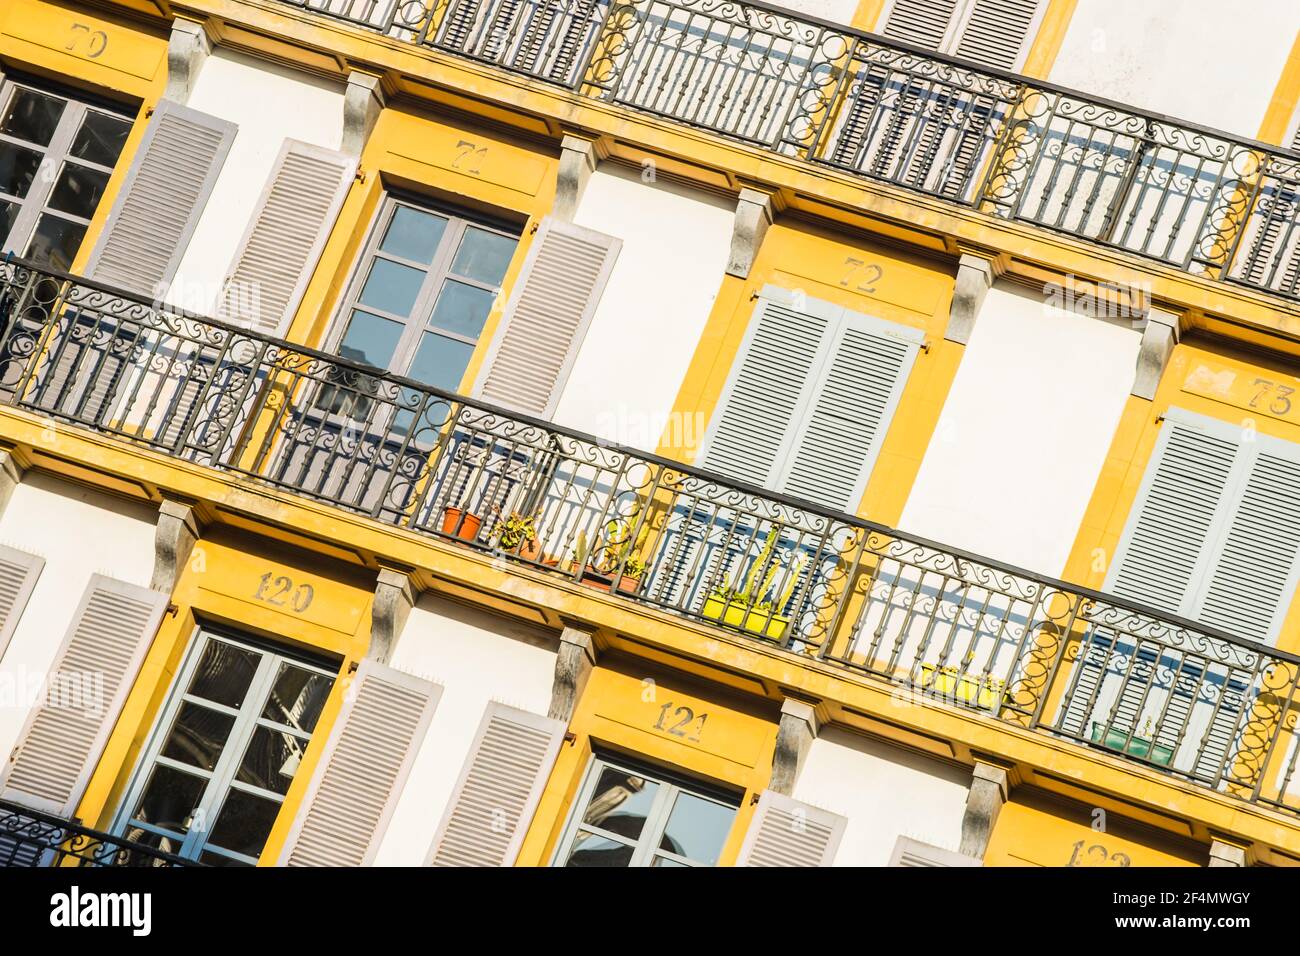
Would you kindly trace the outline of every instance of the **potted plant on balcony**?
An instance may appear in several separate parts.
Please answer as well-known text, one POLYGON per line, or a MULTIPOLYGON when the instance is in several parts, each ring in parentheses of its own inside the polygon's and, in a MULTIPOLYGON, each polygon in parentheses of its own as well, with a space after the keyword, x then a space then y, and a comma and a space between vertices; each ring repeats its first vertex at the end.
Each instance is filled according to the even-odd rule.
POLYGON ((804 562, 802 557, 795 561, 782 591, 774 596, 771 590, 783 565, 775 553, 782 528, 778 524, 769 531, 762 550, 749 569, 743 588, 739 589, 727 586, 715 587, 707 596, 701 612, 704 617, 743 630, 757 633, 775 639, 783 638, 791 620, 779 613, 787 605, 801 574, 804 562))
POLYGON ((574 553, 575 567, 581 569, 580 582, 609 592, 618 578, 617 591, 631 594, 639 591, 648 566, 639 553, 648 528, 643 527, 638 540, 634 540, 633 531, 639 510, 628 517, 611 519, 606 525, 605 544, 596 554, 592 554, 585 531, 579 531, 574 553))
POLYGON ((457 506, 448 506, 443 511, 440 529, 443 534, 469 541, 476 540, 482 525, 482 520, 479 515, 457 506))
POLYGON ((1174 748, 1158 743, 1153 743, 1152 718, 1147 716, 1140 735, 1135 734, 1130 737, 1129 733, 1123 729, 1094 720, 1091 726, 1091 741, 1100 744, 1108 749, 1124 752, 1141 759, 1146 759, 1163 766, 1169 766, 1173 760, 1174 748))
POLYGON ((497 528, 497 545, 500 550, 509 552, 530 561, 538 561, 541 557, 541 548, 537 538, 536 525, 536 517, 512 512, 497 528))
POLYGON ((930 663, 923 663, 921 667, 922 687, 950 699, 977 706, 982 709, 993 710, 1005 693, 1005 682, 992 677, 987 671, 977 675, 962 672, 961 668, 949 665, 940 667, 930 663))

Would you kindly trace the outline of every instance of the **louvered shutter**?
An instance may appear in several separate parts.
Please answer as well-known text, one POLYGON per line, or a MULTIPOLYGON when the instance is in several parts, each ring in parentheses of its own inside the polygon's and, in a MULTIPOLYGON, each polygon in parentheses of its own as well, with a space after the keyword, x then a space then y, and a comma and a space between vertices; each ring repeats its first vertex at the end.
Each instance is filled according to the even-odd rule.
POLYGON ((356 159, 339 152, 288 139, 273 169, 224 282, 216 317, 245 324, 254 330, 270 335, 278 335, 298 305, 356 172, 356 159))
POLYGON ((88 277, 153 298, 162 296, 173 278, 236 133, 236 125, 163 98, 158 105, 86 268, 88 277))
POLYGON ((1045 0, 972 0, 958 34, 953 51, 957 56, 1005 70, 1019 69, 1027 49, 1031 35, 1037 24, 1045 0))
POLYGON ((478 21, 482 0, 457 0, 445 17, 442 34, 437 46, 453 50, 464 50, 472 32, 478 21))
POLYGON ((360 866, 372 863, 442 692, 441 686, 367 659, 359 665, 279 859, 282 866, 360 866))
POLYGON ((619 239, 548 217, 542 222, 516 284, 489 352, 478 393, 481 398, 522 412, 545 417, 552 414, 621 247, 619 239))
POLYGON ((838 509, 855 510, 875 458, 924 335, 919 330, 898 328, 892 331, 865 316, 850 316, 835 339, 827 365, 793 445, 788 471, 782 483, 784 492, 838 509))
POLYGON ((725 387, 701 451, 702 467, 751 484, 771 487, 814 376, 822 361, 827 338, 841 310, 812 299, 796 304, 788 293, 769 287, 763 291, 730 378, 725 387))
POLYGON ((887 15, 883 35, 889 39, 935 51, 940 49, 948 33, 957 5, 957 0, 895 0, 887 15))
POLYGON ((0 798, 66 818, 74 812, 134 680, 168 603, 165 594, 100 575, 93 575, 48 675, 46 701, 32 711, 7 766, 0 773, 0 798))
POLYGON ((900 837, 893 852, 889 867, 980 867, 984 864, 979 858, 968 856, 907 837, 900 837))
POLYGON ((494 702, 489 704, 425 863, 435 866, 512 866, 566 731, 563 722, 494 702))
POLYGON ((771 790, 765 790, 762 794, 737 859, 737 867, 825 867, 831 865, 847 824, 846 818, 800 802, 771 790))
POLYGON ((5 546, 0 546, 0 659, 1 661, 44 565, 44 558, 5 546))

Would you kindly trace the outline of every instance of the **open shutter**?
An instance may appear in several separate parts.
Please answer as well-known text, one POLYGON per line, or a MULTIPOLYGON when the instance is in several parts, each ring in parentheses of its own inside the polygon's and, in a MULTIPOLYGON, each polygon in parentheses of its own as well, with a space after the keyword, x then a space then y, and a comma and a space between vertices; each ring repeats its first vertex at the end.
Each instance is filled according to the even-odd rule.
POLYGON ((955 55, 989 66, 1007 70, 1017 70, 1022 63, 1032 36, 1038 24, 1045 0, 973 0, 960 27, 954 50, 955 55))
POLYGON ((86 268, 88 277, 150 297, 161 297, 173 278, 236 133, 236 125, 163 98, 158 105, 86 268))
POLYGON ((270 335, 278 334, 298 305, 356 172, 356 159, 343 153, 288 139, 273 169, 224 282, 216 317, 242 323, 255 330, 270 335))
POLYGON ((0 773, 0 798, 68 819, 74 812, 157 629, 168 600, 162 593, 100 575, 93 575, 55 659, 46 682, 46 702, 32 711, 7 766, 0 773))
POLYGON ((563 722, 493 702, 489 704, 426 861, 427 866, 510 866, 514 862, 542 790, 556 758, 566 729, 563 722))
POLYGON ((0 546, 0 659, 2 659, 44 565, 44 558, 4 546, 0 546))
POLYGON ((443 689, 438 685, 367 659, 359 665, 279 859, 283 866, 360 866, 372 863, 443 689))
POLYGON ((957 5, 957 0, 895 0, 887 15, 883 35, 889 39, 935 51, 940 49, 948 33, 957 5))
POLYGON ((849 316, 833 344, 827 367, 814 395, 792 449, 788 471, 782 483, 784 492, 838 509, 855 510, 871 466, 874 462, 924 335, 919 330, 888 326, 866 316, 849 316))
POLYGON ((486 369, 477 392, 484 400, 540 417, 552 414, 621 247, 619 239, 548 217, 544 219, 532 244, 487 357, 486 369))
POLYGON ((965 855, 906 837, 900 837, 891 856, 889 867, 980 867, 984 864, 981 859, 965 855))
POLYGON ((831 865, 847 824, 847 818, 800 802, 771 790, 764 790, 737 858, 737 866, 752 867, 825 867, 831 865))

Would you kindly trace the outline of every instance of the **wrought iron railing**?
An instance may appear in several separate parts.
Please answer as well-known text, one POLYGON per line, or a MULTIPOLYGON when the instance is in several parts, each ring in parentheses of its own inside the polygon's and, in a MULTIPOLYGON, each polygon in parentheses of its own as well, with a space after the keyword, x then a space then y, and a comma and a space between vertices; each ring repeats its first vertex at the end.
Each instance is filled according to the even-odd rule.
POLYGON ((279 0, 400 39, 481 61, 591 96, 664 116, 764 148, 943 198, 1004 219, 1028 222, 1163 262, 1191 273, 1300 298, 1300 156, 1290 151, 1123 106, 1039 81, 884 40, 880 37, 759 3, 730 0, 279 0))
POLYGON ((249 478, 643 605, 779 646, 804 657, 890 681, 906 691, 902 699, 937 698, 995 720, 1073 740, 1248 800, 1300 813, 1295 730, 1300 658, 1124 600, 1047 578, 780 495, 220 322, 168 312, 117 290, 12 260, 0 262, 0 402, 42 417, 55 428, 77 425, 171 456, 249 478))
POLYGON ((201 866, 197 862, 182 858, 142 842, 105 833, 6 801, 0 801, 0 867, 111 867, 115 866, 150 867, 201 866))

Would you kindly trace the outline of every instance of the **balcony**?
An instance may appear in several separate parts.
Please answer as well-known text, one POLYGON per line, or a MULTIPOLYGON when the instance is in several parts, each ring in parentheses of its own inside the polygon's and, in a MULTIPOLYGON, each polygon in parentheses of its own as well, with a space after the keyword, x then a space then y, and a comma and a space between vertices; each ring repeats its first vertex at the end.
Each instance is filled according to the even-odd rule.
POLYGON ((0 801, 0 867, 170 867, 203 865, 176 856, 152 846, 123 837, 117 837, 5 801, 0 801))
POLYGON ((291 492, 602 595, 768 643, 805 659, 890 683, 914 698, 956 707, 988 720, 1063 739, 1256 804, 1300 814, 1295 730, 1300 658, 1113 597, 986 560, 842 514, 564 429, 313 350, 202 318, 165 312, 121 291, 10 259, 0 265, 0 403, 160 453, 291 492))
POLYGON ((998 218, 1031 224, 1154 260, 1192 274, 1290 298, 1300 298, 1300 154, 1138 110, 1010 73, 884 41, 876 36, 756 3, 709 0, 277 0, 399 40, 468 58, 591 97, 689 124, 773 152, 941 198, 998 218))

